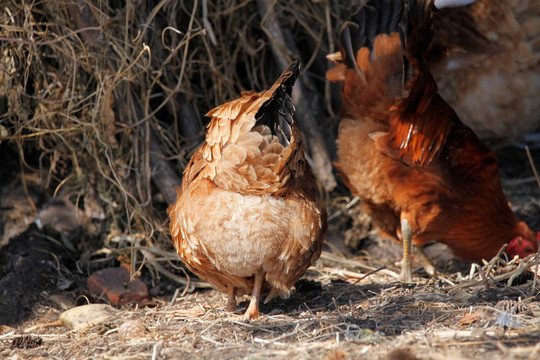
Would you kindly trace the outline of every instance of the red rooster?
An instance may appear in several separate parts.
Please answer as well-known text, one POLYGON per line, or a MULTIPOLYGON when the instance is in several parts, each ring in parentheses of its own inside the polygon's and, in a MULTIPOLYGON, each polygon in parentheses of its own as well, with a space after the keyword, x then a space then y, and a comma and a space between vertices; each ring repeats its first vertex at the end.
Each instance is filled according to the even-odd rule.
POLYGON ((432 49, 432 5, 430 1, 396 0, 370 0, 360 8, 344 26, 341 33, 341 53, 328 56, 338 64, 326 74, 329 81, 343 81, 342 96, 341 123, 338 136, 338 165, 347 185, 354 194, 360 196, 373 216, 373 222, 384 234, 403 243, 402 281, 411 282, 410 256, 412 243, 421 262, 429 273, 433 274, 435 270, 421 249, 429 241, 439 241, 449 246, 458 257, 471 261, 492 258, 503 244, 509 243, 507 250, 510 256, 518 255, 522 257, 538 251, 537 235, 512 212, 503 193, 495 154, 479 140, 472 130, 461 122, 454 111, 440 96, 429 68, 430 59, 426 59, 426 54, 434 54, 436 49, 432 49))

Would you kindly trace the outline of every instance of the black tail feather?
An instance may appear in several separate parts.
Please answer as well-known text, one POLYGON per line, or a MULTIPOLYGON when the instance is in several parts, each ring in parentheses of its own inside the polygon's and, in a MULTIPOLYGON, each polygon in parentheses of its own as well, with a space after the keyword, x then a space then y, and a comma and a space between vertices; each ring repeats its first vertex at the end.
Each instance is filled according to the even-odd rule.
POLYGON ((404 51, 407 44, 407 39, 411 32, 415 30, 425 31, 427 34, 420 41, 420 46, 428 47, 431 38, 427 26, 431 26, 426 21, 425 17, 427 5, 431 0, 369 0, 358 8, 349 21, 344 24, 341 31, 341 43, 345 51, 345 61, 348 67, 352 68, 356 67, 355 61, 357 52, 363 47, 367 47, 370 51, 373 50, 374 42, 376 37, 381 34, 390 34, 396 32, 400 34, 401 41, 404 51))
POLYGON ((274 92, 269 100, 262 105, 255 116, 257 125, 265 125, 269 127, 273 135, 275 135, 283 146, 288 146, 291 140, 294 106, 291 99, 292 89, 299 74, 299 61, 295 60, 289 66, 281 75, 279 79, 280 84, 274 92))

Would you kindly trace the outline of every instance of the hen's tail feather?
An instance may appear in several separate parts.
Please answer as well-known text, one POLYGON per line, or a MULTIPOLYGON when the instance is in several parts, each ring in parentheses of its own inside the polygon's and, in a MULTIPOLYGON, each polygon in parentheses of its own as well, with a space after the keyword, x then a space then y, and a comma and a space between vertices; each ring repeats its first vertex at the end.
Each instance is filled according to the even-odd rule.
POLYGON ((287 68, 269 91, 273 91, 272 97, 262 105, 255 116, 256 120, 256 125, 266 125, 278 139, 282 146, 286 147, 290 145, 292 130, 294 107, 291 96, 293 86, 299 74, 299 63, 296 59, 287 68))

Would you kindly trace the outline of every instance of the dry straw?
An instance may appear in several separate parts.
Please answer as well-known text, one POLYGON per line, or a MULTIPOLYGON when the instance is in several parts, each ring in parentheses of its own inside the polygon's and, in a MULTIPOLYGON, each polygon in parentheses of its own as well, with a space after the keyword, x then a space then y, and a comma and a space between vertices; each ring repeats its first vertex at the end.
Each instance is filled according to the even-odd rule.
MULTIPOLYGON (((157 276, 161 275, 180 281, 172 268, 174 254, 169 239, 165 209, 175 198, 174 186, 180 183, 182 169, 204 134, 204 113, 217 105, 238 97, 241 91, 266 89, 292 57, 299 57, 304 64, 301 97, 309 96, 309 102, 320 109, 315 116, 305 116, 300 126, 309 133, 310 153, 321 184, 328 189, 335 185, 327 145, 332 146, 332 136, 321 137, 320 131, 333 134, 337 125, 324 114, 332 112, 329 85, 324 78, 326 53, 333 50, 342 5, 320 2, 256 1, 148 1, 128 2, 84 0, 35 2, 3 1, 0 16, 0 142, 18 154, 21 166, 21 182, 28 188, 28 179, 38 176, 44 191, 50 196, 68 196, 85 214, 84 225, 94 224, 90 244, 81 247, 90 251, 82 259, 111 258, 124 254, 134 273, 145 265, 157 276), (268 29, 277 26, 284 31, 285 38, 275 39, 268 29), (155 248, 165 249, 171 253, 165 256, 156 253, 155 248)), ((35 211, 40 206, 27 196, 35 211)))

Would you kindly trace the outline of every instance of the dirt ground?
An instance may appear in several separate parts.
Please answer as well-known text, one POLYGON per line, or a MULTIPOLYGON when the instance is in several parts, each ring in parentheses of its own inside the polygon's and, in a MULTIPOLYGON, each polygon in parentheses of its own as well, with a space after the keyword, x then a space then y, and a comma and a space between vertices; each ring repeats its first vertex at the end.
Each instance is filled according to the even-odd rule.
MULTIPOLYGON (((415 284, 405 285, 395 281, 399 269, 395 263, 400 257, 400 246, 378 239, 361 220, 352 221, 358 207, 335 204, 328 206, 331 217, 327 245, 320 260, 297 285, 289 299, 278 299, 262 306, 263 317, 249 323, 240 321, 240 316, 248 305, 248 297, 242 298, 234 315, 225 311, 225 296, 212 289, 199 289, 183 294, 184 286, 143 274, 153 296, 152 301, 145 307, 124 306, 112 319, 80 331, 68 329, 58 322, 60 314, 71 307, 97 301, 88 294, 86 284, 87 272, 80 269, 81 260, 62 243, 55 234, 45 233, 32 225, 2 248, 0 259, 0 324, 0 359, 176 359, 359 359, 535 359, 540 357, 540 286, 533 275, 538 269, 534 256, 526 262, 497 258, 479 267, 452 258, 444 247, 438 244, 427 247, 428 256, 432 257, 441 273, 431 280, 418 268, 415 274, 415 284), (123 335, 127 325, 132 325, 130 336, 123 335)), ((540 224, 538 196, 539 192, 523 149, 513 146, 498 151, 505 190, 517 213, 537 230, 540 224)), ((12 229, 14 223, 22 222, 21 229, 31 218, 22 221, 24 198, 17 198, 18 191, 3 184, 4 205, 8 193, 18 201, 18 206, 3 206, 3 231, 12 229)), ((540 159, 539 149, 533 151, 533 158, 540 159)))

